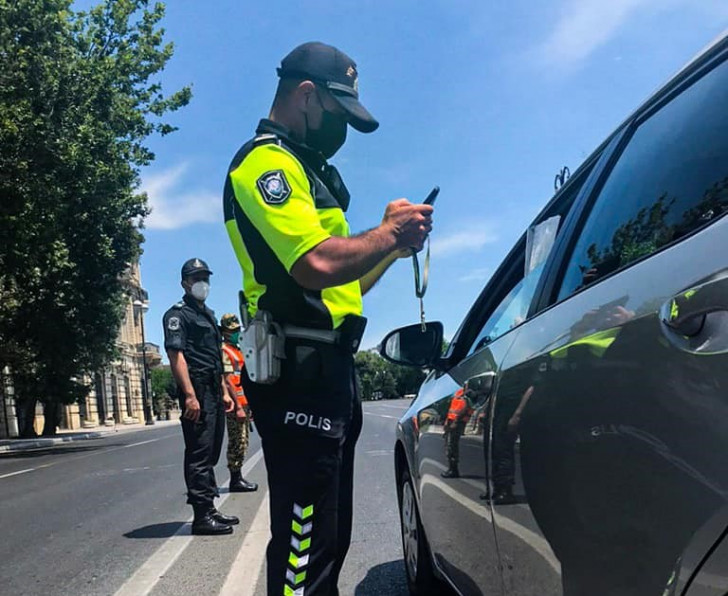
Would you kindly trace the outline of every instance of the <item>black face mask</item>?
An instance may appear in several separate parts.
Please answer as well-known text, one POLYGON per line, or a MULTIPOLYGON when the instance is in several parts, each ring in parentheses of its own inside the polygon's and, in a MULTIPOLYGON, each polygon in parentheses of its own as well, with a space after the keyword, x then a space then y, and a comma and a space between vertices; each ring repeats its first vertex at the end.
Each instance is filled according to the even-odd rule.
POLYGON ((307 128, 305 142, 308 146, 319 151, 327 159, 331 158, 343 145, 346 139, 347 133, 347 122, 342 116, 336 115, 328 111, 323 110, 320 128, 315 130, 308 127, 308 120, 306 116, 307 128))

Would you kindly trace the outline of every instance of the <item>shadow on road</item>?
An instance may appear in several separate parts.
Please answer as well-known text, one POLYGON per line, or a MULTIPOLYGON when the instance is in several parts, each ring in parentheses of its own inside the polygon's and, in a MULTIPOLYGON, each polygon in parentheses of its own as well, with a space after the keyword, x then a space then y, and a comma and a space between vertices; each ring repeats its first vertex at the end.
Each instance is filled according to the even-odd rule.
POLYGON ((398 560, 385 563, 372 567, 364 578, 355 588, 355 596, 379 596, 385 594, 388 596, 409 596, 403 560, 398 560))
POLYGON ((152 539, 169 538, 176 534, 181 527, 185 525, 185 522, 169 522, 165 523, 155 524, 140 528, 124 534, 124 537, 132 539, 152 539))

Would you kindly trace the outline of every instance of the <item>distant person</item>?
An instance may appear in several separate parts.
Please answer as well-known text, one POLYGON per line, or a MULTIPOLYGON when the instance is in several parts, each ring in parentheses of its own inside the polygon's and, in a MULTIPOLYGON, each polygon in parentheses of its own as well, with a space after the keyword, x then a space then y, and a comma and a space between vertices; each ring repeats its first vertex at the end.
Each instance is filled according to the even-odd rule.
POLYGON ((237 517, 224 515, 215 509, 214 500, 218 493, 213 468, 219 459, 223 439, 225 413, 233 410, 234 402, 228 397, 223 385, 221 351, 222 340, 214 312, 204 305, 209 292, 209 279, 212 272, 204 261, 194 258, 185 262, 181 271, 181 284, 185 291, 184 299, 168 309, 163 318, 165 345, 172 372, 178 387, 178 396, 182 413, 182 427, 185 445, 184 472, 187 489, 187 501, 194 510, 192 533, 199 535, 229 534, 233 532, 232 526, 240 522, 237 517))
POLYGON ((350 238, 345 214, 351 197, 336 169, 327 162, 345 142, 349 125, 361 132, 372 133, 379 124, 359 101, 358 71, 354 61, 338 49, 321 43, 304 43, 285 57, 278 71, 280 79, 269 117, 258 124, 255 137, 243 145, 230 164, 224 192, 224 221, 242 269, 248 314, 261 335, 250 354, 276 353, 271 374, 253 365, 243 342, 247 373, 241 379, 261 437, 268 475, 272 537, 267 552, 267 588, 269 594, 305 594, 309 596, 338 594, 337 582, 350 543, 352 523, 354 450, 362 424, 361 404, 355 388, 354 359, 366 322, 362 315, 362 298, 396 258, 421 249, 431 226, 432 207, 400 199, 387 205, 381 225, 350 238), (285 347, 280 346, 281 330, 285 337, 285 347), (280 376, 273 370, 280 363, 280 376))
POLYGON ((238 317, 231 312, 222 316, 220 326, 223 339, 222 347, 223 373, 228 393, 236 401, 234 411, 229 413, 226 418, 228 434, 227 451, 227 463, 230 474, 229 492, 252 492, 258 490, 258 484, 243 479, 241 470, 249 444, 249 440, 251 416, 248 404, 241 383, 241 376, 244 363, 244 358, 238 346, 240 330, 240 323, 238 317))
POLYGON ((444 478, 457 478, 460 476, 459 467, 459 443, 469 420, 473 413, 472 402, 466 385, 465 387, 458 389, 452 397, 446 417, 444 428, 445 448, 448 465, 448 469, 440 474, 444 478))

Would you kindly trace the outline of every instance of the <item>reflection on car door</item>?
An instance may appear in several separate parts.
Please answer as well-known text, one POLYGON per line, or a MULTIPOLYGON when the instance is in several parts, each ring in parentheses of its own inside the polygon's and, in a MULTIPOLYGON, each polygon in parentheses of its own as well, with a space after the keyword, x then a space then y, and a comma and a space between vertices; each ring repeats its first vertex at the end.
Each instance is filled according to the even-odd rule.
MULTIPOLYGON (((553 549, 563 569, 563 594, 661 594, 692 534, 725 501, 728 488, 725 459, 728 448, 728 400, 724 389, 728 384, 728 361, 722 354, 704 355, 675 344, 659 318, 659 306, 691 286, 693 274, 708 279, 718 262, 697 264, 677 247, 654 257, 570 299, 524 325, 501 370, 493 434, 493 468, 497 467, 498 432, 518 433, 517 505, 495 505, 498 539, 508 586, 512 594, 559 594, 559 590, 544 591, 544 577, 552 577, 558 566, 549 553, 553 549), (512 531, 522 526, 541 537, 512 531), (531 387, 531 396, 524 402, 523 397, 531 387)), ((710 254, 712 246, 728 251, 728 222, 723 222, 689 241, 702 254, 710 254)), ((728 333, 725 323, 716 320, 717 333, 728 333)))
POLYGON ((487 502, 480 498, 486 492, 484 431, 487 427, 488 390, 466 394, 462 387, 467 377, 486 372, 495 373, 495 364, 503 355, 505 347, 494 351, 484 350, 426 387, 427 393, 422 403, 427 405, 417 413, 419 433, 416 452, 422 517, 432 553, 438 564, 448 575, 462 593, 468 595, 502 595, 502 583, 491 515, 487 502))
POLYGON ((728 499, 728 315, 728 220, 719 218, 728 210, 728 74, 725 65, 715 69, 655 113, 634 124, 631 137, 591 208, 551 293, 558 303, 525 323, 500 368, 494 414, 492 467, 499 465, 499 443, 515 445, 515 503, 494 504, 497 538, 509 594, 560 594, 552 579, 561 566, 563 594, 657 595, 674 593, 674 578, 691 537, 728 499))

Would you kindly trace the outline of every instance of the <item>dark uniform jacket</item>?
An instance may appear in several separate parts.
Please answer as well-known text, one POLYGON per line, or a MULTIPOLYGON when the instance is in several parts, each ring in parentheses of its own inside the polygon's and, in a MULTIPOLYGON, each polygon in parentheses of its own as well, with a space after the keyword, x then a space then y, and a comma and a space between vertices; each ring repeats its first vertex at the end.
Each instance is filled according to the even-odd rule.
POLYGON ((182 301, 173 306, 164 314, 163 321, 165 341, 164 346, 166 350, 178 350, 183 352, 189 371, 190 377, 210 379, 220 383, 222 372, 222 358, 221 349, 222 337, 217 324, 214 312, 206 306, 199 307, 196 301, 190 295, 185 295, 182 301))

